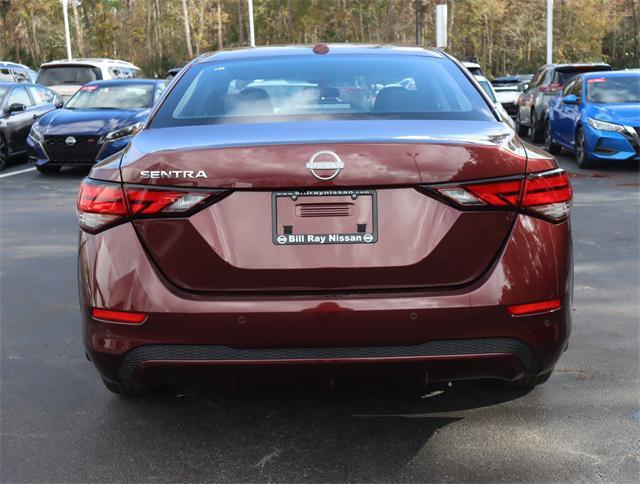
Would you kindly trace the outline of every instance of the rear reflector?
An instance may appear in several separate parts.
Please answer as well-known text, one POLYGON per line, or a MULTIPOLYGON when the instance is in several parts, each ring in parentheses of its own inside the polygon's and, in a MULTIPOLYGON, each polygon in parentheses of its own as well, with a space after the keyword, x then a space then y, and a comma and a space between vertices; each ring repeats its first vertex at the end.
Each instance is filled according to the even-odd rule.
POLYGON ((143 322, 148 315, 141 313, 106 310, 107 309, 92 308, 92 317, 96 319, 120 323, 139 324, 143 322))
POLYGON ((210 192, 205 192, 175 189, 167 189, 152 187, 123 187, 119 184, 85 179, 81 185, 77 202, 77 215, 80 227, 84 230, 90 232, 95 232, 108 226, 133 218, 160 216, 184 216, 204 206, 206 202, 219 195, 222 191, 210 192))
POLYGON ((508 306, 508 310, 511 315, 518 316, 538 313, 550 311, 558 309, 561 307, 561 303, 559 299, 555 299, 551 300, 531 303, 508 306))
POLYGON ((466 183, 454 186, 435 187, 436 192, 462 207, 477 208, 485 207, 490 208, 514 209, 519 208, 554 221, 560 221, 567 217, 571 209, 572 191, 567 174, 561 169, 531 174, 526 178, 515 179, 476 183, 466 183))

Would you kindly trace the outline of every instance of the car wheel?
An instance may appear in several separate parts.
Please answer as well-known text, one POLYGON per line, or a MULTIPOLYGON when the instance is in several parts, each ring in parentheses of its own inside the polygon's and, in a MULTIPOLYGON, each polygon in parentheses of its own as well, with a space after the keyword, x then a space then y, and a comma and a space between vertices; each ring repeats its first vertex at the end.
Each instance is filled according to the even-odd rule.
POLYGON ((513 388, 518 388, 522 389, 531 388, 544 383, 549 379, 553 372, 553 370, 546 373, 539 375, 529 376, 525 376, 516 380, 504 382, 504 385, 513 388))
POLYGON ((150 395, 152 392, 152 388, 147 386, 140 386, 126 385, 119 383, 110 381, 102 378, 103 383, 108 390, 113 393, 126 397, 142 397, 150 395))
POLYGON ((519 112, 516 116, 515 123, 515 129, 518 136, 523 137, 527 135, 528 133, 528 129, 527 127, 522 125, 520 121, 520 117, 519 112))
POLYGON ((8 150, 8 146, 5 142, 1 135, 0 138, 0 171, 3 170, 8 160, 9 154, 8 150))
POLYGON ((545 123, 544 136, 544 140, 545 150, 551 154, 556 155, 561 152, 561 146, 553 141, 551 133, 551 129, 549 120, 545 123))
POLYGON ((530 127, 531 138, 533 142, 541 142, 543 139, 543 135, 541 127, 539 121, 538 121, 536 112, 535 107, 531 114, 531 129, 530 127))
POLYGON ((45 174, 53 174, 59 172, 61 168, 60 166, 39 165, 41 166, 36 166, 36 168, 40 173, 45 174))
POLYGON ((593 164, 592 160, 589 157, 586 150, 585 145, 584 133, 582 128, 578 128, 576 135, 575 150, 575 154, 577 165, 581 168, 590 168, 593 164))

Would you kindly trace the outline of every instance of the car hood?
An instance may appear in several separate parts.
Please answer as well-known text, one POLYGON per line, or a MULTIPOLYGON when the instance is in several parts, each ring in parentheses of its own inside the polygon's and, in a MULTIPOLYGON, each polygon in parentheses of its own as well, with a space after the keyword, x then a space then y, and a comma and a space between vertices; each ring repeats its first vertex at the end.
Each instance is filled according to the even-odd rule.
POLYGON ((133 124, 137 122, 146 120, 150 110, 74 109, 60 109, 51 112, 41 118, 39 125, 44 135, 96 135, 100 136, 117 129, 133 124))
POLYGON ((588 115, 599 120, 636 127, 640 125, 640 103, 623 103, 625 104, 590 105, 588 115))
POLYGON ((515 103, 519 96, 520 92, 516 90, 496 90, 496 97, 498 102, 503 103, 515 103))

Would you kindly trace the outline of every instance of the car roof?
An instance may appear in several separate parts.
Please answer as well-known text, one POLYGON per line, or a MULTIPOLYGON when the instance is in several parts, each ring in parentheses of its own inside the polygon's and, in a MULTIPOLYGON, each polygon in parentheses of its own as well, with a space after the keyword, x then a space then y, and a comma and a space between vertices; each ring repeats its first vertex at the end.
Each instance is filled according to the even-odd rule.
POLYGON ((640 71, 624 70, 617 71, 600 71, 585 73, 580 76, 586 79, 591 78, 614 77, 626 77, 631 76, 640 77, 640 71))
POLYGON ((166 79, 121 79, 99 80, 87 82, 82 86, 89 86, 93 85, 102 86, 109 86, 137 84, 152 84, 167 83, 166 79))
POLYGON ((341 55, 350 54, 359 54, 376 55, 383 54, 406 55, 413 55, 440 58, 444 57, 441 53, 433 49, 426 49, 419 47, 396 46, 392 45, 364 44, 326 44, 329 49, 328 54, 315 54, 313 51, 314 45, 292 45, 229 49, 201 55, 195 62, 198 63, 205 63, 224 60, 246 59, 257 58, 285 56, 341 55))
POLYGON ((604 62, 597 62, 593 63, 577 63, 555 64, 546 64, 542 67, 550 67, 556 69, 572 68, 575 67, 577 68, 582 67, 610 67, 610 65, 604 62))
POLYGON ((20 69, 27 70, 35 72, 30 67, 23 64, 21 64, 9 61, 0 61, 0 67, 8 67, 20 69))
POLYGON ((133 68, 140 69, 130 62, 116 59, 98 58, 75 58, 70 60, 66 59, 56 60, 44 63, 40 65, 40 68, 52 67, 66 65, 88 65, 96 67, 111 66, 116 66, 133 68))
POLYGON ((48 87, 40 85, 40 84, 24 82, 0 82, 0 87, 4 87, 25 86, 36 86, 45 88, 49 90, 50 90, 48 87))

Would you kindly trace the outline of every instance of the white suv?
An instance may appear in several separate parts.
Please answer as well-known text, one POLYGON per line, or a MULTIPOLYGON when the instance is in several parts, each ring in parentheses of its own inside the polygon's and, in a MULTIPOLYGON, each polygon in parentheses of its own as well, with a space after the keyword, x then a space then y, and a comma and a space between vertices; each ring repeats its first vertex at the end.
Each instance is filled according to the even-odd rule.
POLYGON ((49 87, 66 101, 85 83, 96 80, 129 79, 143 77, 142 70, 130 62, 101 58, 77 58, 79 59, 53 61, 42 64, 38 73, 37 82, 49 87))

